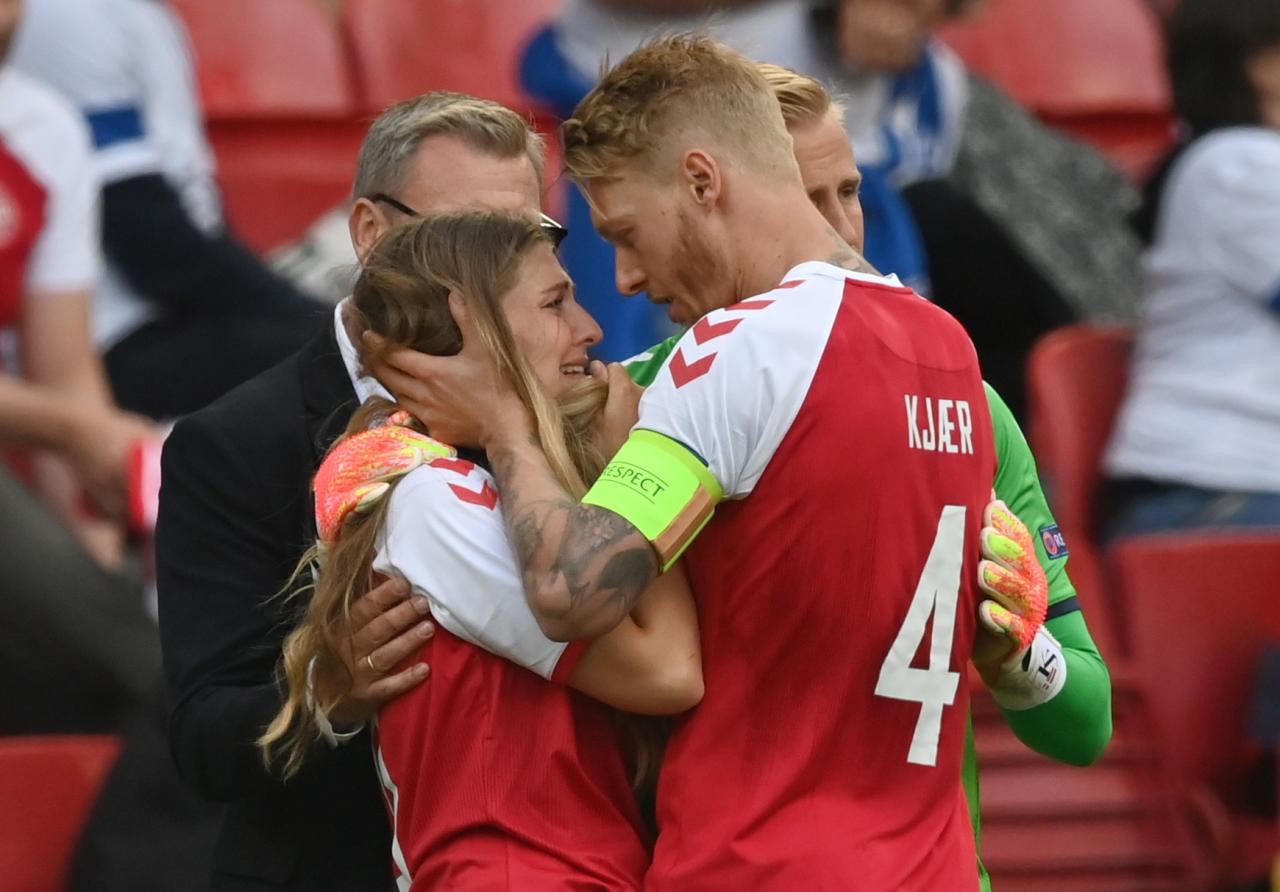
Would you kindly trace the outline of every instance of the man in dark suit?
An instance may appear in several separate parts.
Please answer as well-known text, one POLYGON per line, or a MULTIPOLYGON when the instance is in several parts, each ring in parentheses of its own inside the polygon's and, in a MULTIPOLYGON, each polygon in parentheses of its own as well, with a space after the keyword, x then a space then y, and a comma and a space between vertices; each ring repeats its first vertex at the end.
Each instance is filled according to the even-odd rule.
MULTIPOLYGON (((314 666, 313 686, 321 697, 352 683, 328 717, 334 728, 298 776, 286 783, 266 767, 254 743, 282 704, 276 671, 283 641, 306 602, 280 596, 304 552, 315 540, 310 481, 326 449, 344 429, 356 404, 379 388, 362 374, 340 303, 330 326, 299 353, 178 423, 164 447, 157 554, 161 634, 166 674, 173 702, 169 740, 180 773, 204 798, 229 804, 214 853, 213 889, 388 890, 394 887, 390 857, 391 835, 364 725, 382 703, 423 681, 427 667, 413 662, 394 675, 387 672, 418 650, 432 631, 423 598, 410 597, 407 584, 394 579, 357 601, 345 665, 314 666)), ((357 256, 363 258, 387 229, 420 213, 464 207, 487 207, 539 213, 542 147, 520 116, 492 102, 437 92, 393 106, 374 123, 361 150, 349 227, 357 256)))

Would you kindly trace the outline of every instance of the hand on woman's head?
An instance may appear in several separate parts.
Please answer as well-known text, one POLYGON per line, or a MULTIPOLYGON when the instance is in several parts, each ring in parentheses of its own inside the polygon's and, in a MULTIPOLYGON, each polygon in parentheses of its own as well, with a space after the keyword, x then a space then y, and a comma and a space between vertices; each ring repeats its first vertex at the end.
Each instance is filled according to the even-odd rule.
POLYGON ((370 330, 362 336, 372 355, 368 362, 369 370, 395 397, 398 403, 420 420, 432 437, 451 445, 481 447, 505 436, 519 436, 531 429, 527 409, 479 336, 460 296, 450 295, 450 309, 463 334, 463 349, 457 356, 432 356, 406 347, 384 351, 384 339, 370 330))
POLYGON ((623 365, 619 363, 607 365, 596 360, 591 363, 590 374, 594 377, 608 384, 607 402, 595 421, 596 440, 603 454, 609 459, 616 454, 626 440, 638 420, 638 406, 644 390, 631 379, 623 365))

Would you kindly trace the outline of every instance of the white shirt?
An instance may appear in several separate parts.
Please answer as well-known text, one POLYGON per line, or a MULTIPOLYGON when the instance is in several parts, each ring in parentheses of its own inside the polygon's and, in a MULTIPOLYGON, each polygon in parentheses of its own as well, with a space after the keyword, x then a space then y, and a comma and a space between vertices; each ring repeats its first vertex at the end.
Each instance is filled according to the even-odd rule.
POLYGON ((1259 128, 1238 128, 1211 134, 1193 145, 1175 167, 1167 184, 1154 244, 1145 258, 1146 300, 1129 388, 1105 462, 1112 476, 1133 476, 1223 490, 1280 492, 1280 133, 1259 128))
POLYGON ((339 302, 334 308, 334 322, 336 338, 340 354, 359 403, 362 404, 375 395, 390 400, 395 399, 386 388, 373 376, 365 374, 357 351, 350 337, 343 320, 343 313, 350 300, 349 296, 339 302))
MULTIPOLYGON (((90 141, 86 125, 66 101, 44 85, 16 71, 6 68, 0 70, 0 140, 46 193, 45 220, 26 270, 26 294, 33 297, 40 294, 93 288, 101 269, 99 186, 93 168, 90 141)), ((6 198, 0 193, 0 221, 5 216, 6 198)))
MULTIPOLYGON (((210 233, 223 225, 212 154, 204 132, 191 52, 182 25, 166 4, 147 0, 28 0, 9 63, 52 86, 84 114, 93 132, 97 170, 103 185, 144 174, 161 173, 174 186, 194 224, 210 233)), ((157 315, 157 308, 135 292, 109 263, 96 297, 94 327, 99 348, 105 350, 157 315)))

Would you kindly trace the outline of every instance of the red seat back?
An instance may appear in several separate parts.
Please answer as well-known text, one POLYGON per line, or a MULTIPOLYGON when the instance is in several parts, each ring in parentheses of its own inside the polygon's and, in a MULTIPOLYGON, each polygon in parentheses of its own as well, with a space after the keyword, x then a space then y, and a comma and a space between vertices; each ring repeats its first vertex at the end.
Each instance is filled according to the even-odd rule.
POLYGON ((552 18, 563 2, 559 0, 347 0, 343 21, 354 54, 364 106, 376 112, 395 102, 432 90, 452 90, 492 99, 519 110, 530 106, 518 83, 518 59, 524 47, 537 28, 552 18))
POLYGON ((71 854, 100 787, 121 746, 117 738, 104 736, 0 737, 0 885, 8 892, 63 892, 71 854))
POLYGON ((1117 594, 1127 603, 1135 670, 1144 683, 1151 712, 1166 742, 1169 763, 1176 777, 1186 784, 1209 783, 1228 795, 1246 767, 1248 702, 1263 650, 1270 643, 1280 643, 1280 536, 1229 534, 1139 536, 1119 543, 1111 555, 1117 594))
POLYGON ((1030 412, 1030 439, 1056 515, 1070 549, 1070 573, 1087 608, 1090 626, 1105 656, 1115 654, 1122 643, 1121 631, 1106 624, 1119 618, 1113 604, 1104 600, 1105 585, 1093 521, 1101 474, 1101 462, 1127 382, 1134 333, 1128 328, 1105 328, 1087 325, 1069 326, 1051 333, 1035 345, 1028 360, 1028 389, 1030 412))
POLYGON ((1171 96, 1163 59, 1163 42, 1157 17, 1144 0, 1075 0, 1045 3, 1041 0, 992 0, 980 15, 945 27, 941 34, 973 71, 988 78, 1047 121, 1108 152, 1121 167, 1136 174, 1163 155, 1172 140, 1171 96))
POLYGON ((188 26, 195 51, 200 89, 228 219, 234 231, 260 252, 298 236, 319 216, 347 198, 365 125, 358 120, 349 62, 338 28, 313 0, 176 0, 176 6, 188 26))
POLYGON ((353 91, 346 57, 337 28, 314 0, 174 0, 174 5, 186 23, 196 57, 201 96, 207 118, 223 118, 302 116, 347 116, 353 109, 353 91))

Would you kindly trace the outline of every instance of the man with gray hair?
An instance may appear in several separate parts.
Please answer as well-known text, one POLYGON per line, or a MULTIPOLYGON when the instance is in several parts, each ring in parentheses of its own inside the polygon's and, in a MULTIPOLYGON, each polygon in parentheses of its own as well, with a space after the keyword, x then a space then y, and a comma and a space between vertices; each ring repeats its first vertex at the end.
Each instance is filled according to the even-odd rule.
MULTIPOLYGON (((411 598, 406 582, 389 580, 358 601, 352 611, 353 632, 341 664, 313 666, 316 693, 351 687, 329 714, 332 731, 302 773, 286 784, 264 765, 254 743, 281 704, 275 671, 283 640, 304 604, 277 596, 315 535, 310 484, 320 460, 360 402, 383 390, 362 372, 344 319, 345 301, 322 336, 286 361, 178 423, 165 445, 157 547, 161 636, 172 705, 170 744, 181 775, 205 798, 228 803, 214 858, 212 889, 391 890, 390 829, 363 726, 382 704, 425 680, 428 668, 419 662, 401 666, 434 633, 425 599, 411 598)), ((362 259, 391 227, 420 214, 475 206, 540 214, 542 145, 519 115, 495 103, 458 94, 433 92, 391 107, 373 124, 361 150, 348 226, 355 255, 362 259)))

